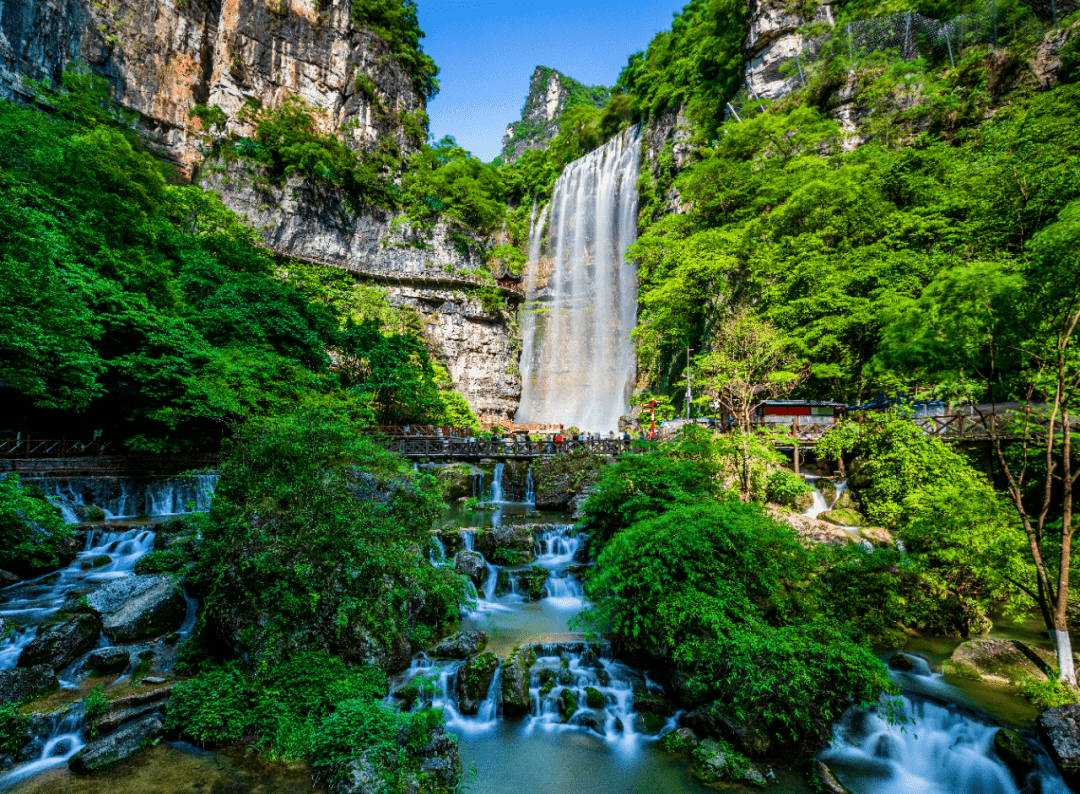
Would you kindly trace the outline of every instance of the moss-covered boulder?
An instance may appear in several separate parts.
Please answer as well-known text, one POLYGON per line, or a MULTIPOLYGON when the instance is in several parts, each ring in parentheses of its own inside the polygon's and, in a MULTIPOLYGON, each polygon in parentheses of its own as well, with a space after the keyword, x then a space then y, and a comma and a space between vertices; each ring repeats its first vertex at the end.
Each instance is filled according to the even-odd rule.
POLYGON ((18 667, 31 668, 40 665, 47 665, 57 670, 61 670, 95 646, 102 626, 101 620, 96 614, 82 613, 41 633, 23 649, 18 659, 18 667))
POLYGON ((892 669, 903 671, 910 671, 914 669, 914 663, 911 658, 900 652, 892 654, 888 661, 888 666, 892 669))
POLYGON ((832 510, 851 510, 858 511, 859 506, 855 498, 848 488, 837 493, 834 500, 829 505, 832 510))
POLYGON ((501 659, 492 652, 485 652, 469 658, 458 673, 457 689, 458 693, 459 711, 466 715, 474 715, 478 712, 480 704, 487 698, 489 689, 501 659))
POLYGON ((454 557, 454 569, 469 578, 478 589, 482 588, 487 578, 488 570, 486 561, 480 553, 466 550, 461 550, 454 557))
POLYGON ((872 481, 869 461, 862 458, 856 458, 851 464, 849 468, 848 477, 847 481, 849 488, 857 492, 869 489, 872 485, 872 481))
POLYGON ((635 714, 632 722, 633 728, 636 733, 647 735, 656 735, 660 733, 667 724, 667 720, 657 715, 646 712, 635 714))
POLYGON ((856 511, 848 509, 835 509, 822 512, 817 519, 839 526, 843 526, 860 527, 866 524, 866 518, 856 511))
POLYGON ((1024 788, 1027 776, 1034 768, 1034 758, 1031 751, 1018 732, 1012 729, 1002 728, 995 733, 994 740, 994 748, 1000 759, 1008 766, 1019 786, 1024 788))
POLYGON ((604 708, 605 702, 604 696, 600 691, 593 687, 585 687, 586 704, 589 708, 596 709, 604 708))
POLYGON ((836 497, 837 489, 835 484, 831 479, 825 478, 819 478, 815 484, 818 491, 820 491, 826 504, 831 506, 836 497))
POLYGON ((727 788, 734 784, 750 785, 765 788, 767 784, 767 779, 761 770, 754 766, 749 759, 737 751, 728 743, 722 740, 706 739, 692 751, 690 770, 692 775, 701 782, 715 788, 727 788))
POLYGON ((558 705, 560 713, 565 721, 574 715, 579 710, 579 705, 575 693, 570 688, 564 688, 559 694, 559 698, 558 705))
POLYGON ((841 783, 829 767, 819 760, 815 760, 811 765, 808 776, 812 789, 823 794, 853 794, 850 790, 841 783))
POLYGON ((877 548, 894 548, 895 542, 891 534, 886 529, 879 527, 860 527, 859 534, 872 545, 877 548))
POLYGON ((674 708, 663 692, 636 688, 633 693, 632 710, 637 713, 650 713, 658 716, 669 717, 674 714, 674 708))
POLYGON ((767 735, 756 727, 736 719, 728 714, 723 703, 717 701, 684 714, 680 719, 680 724, 690 728, 700 737, 718 739, 734 745, 737 750, 752 756, 761 756, 768 752, 771 742, 767 735))
POLYGON ((515 650, 504 664, 502 669, 501 686, 501 700, 504 716, 509 717, 522 716, 529 713, 531 706, 531 699, 529 691, 530 675, 530 669, 535 660, 535 654, 531 645, 515 650))
POLYGON ((496 527, 490 527, 478 532, 476 538, 476 548, 483 553, 486 558, 498 564, 514 564, 509 562, 500 562, 501 553, 512 552, 516 561, 521 563, 530 562, 535 558, 535 542, 533 528, 529 525, 512 524, 496 527))
POLYGON ((977 681, 981 680, 1018 686, 1027 682, 1048 680, 1047 674, 1057 662, 1052 652, 1017 641, 998 639, 975 639, 961 644, 942 665, 943 672, 959 677, 977 681))
POLYGON ((474 473, 479 473, 470 466, 466 465, 441 466, 431 471, 440 484, 444 500, 452 502, 464 497, 472 497, 474 473))
POLYGON ((487 644, 487 636, 480 631, 468 631, 466 632, 457 632, 441 640, 432 651, 433 655, 439 658, 463 659, 481 652, 487 644))

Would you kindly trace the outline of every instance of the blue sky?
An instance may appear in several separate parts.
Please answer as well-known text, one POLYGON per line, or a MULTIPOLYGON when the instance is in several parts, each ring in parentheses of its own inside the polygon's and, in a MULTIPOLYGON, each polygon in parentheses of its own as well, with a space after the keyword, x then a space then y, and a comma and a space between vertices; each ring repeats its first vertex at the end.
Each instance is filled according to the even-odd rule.
POLYGON ((432 133, 437 139, 452 134, 462 146, 488 162, 499 153, 506 125, 519 117, 535 65, 551 66, 587 85, 613 85, 629 54, 645 48, 656 32, 669 29, 673 12, 680 11, 688 0, 582 0, 578 2, 546 0, 417 0, 420 24, 427 37, 421 43, 440 68, 440 94, 428 105, 432 133))

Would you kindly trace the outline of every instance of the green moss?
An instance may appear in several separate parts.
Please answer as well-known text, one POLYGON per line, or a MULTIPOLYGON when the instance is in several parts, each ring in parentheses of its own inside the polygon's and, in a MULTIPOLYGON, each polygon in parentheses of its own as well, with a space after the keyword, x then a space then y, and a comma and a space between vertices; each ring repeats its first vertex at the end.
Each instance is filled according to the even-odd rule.
POLYGON ((564 721, 573 716, 579 708, 576 696, 571 689, 565 688, 560 692, 559 699, 559 710, 563 717, 564 721))
POLYGON ((596 709, 602 708, 605 702, 603 694, 593 687, 585 687, 586 700, 586 704, 589 708, 596 709))

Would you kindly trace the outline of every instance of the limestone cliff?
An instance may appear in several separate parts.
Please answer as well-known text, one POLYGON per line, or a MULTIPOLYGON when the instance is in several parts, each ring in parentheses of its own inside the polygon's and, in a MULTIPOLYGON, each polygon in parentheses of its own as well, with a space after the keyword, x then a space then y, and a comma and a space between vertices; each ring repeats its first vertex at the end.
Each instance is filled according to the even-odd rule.
POLYGON ((520 120, 509 125, 504 136, 502 158, 504 163, 512 163, 528 150, 546 148, 550 141, 558 134, 559 120, 565 110, 577 104, 591 104, 598 108, 603 107, 610 95, 610 90, 604 87, 587 87, 553 69, 537 65, 530 82, 530 88, 520 120))
POLYGON ((58 80, 65 66, 79 60, 112 83, 119 101, 139 113, 142 129, 163 154, 190 177, 201 156, 197 121, 188 117, 195 104, 218 104, 232 118, 248 98, 274 107, 291 93, 322 109, 320 120, 326 129, 335 131, 351 121, 349 135, 358 147, 372 147, 380 136, 392 135, 406 151, 413 145, 396 124, 400 115, 424 109, 407 73, 390 55, 389 46, 369 30, 356 27, 351 18, 351 0, 323 0, 316 9, 315 0, 4 0, 0 5, 0 99, 21 100, 31 97, 22 79, 58 80), (358 87, 357 76, 365 75, 366 90, 358 87))

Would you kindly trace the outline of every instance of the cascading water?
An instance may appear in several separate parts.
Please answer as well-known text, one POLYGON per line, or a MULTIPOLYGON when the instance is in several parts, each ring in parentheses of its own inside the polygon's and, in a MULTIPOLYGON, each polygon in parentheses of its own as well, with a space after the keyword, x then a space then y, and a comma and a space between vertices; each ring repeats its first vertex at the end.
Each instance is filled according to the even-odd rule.
POLYGON ((48 498, 60 508, 65 523, 76 523, 80 521, 80 508, 101 507, 107 520, 147 517, 161 517, 208 511, 219 476, 215 473, 199 473, 166 479, 145 480, 127 477, 45 478, 27 480, 42 488, 48 498))
POLYGON ((535 506, 535 489, 531 464, 529 464, 526 477, 526 491, 524 501, 525 505, 535 506))
POLYGON ((82 736, 83 732, 84 715, 80 707, 51 716, 52 724, 45 738, 41 743, 37 759, 21 765, 4 774, 0 774, 0 791, 5 791, 25 780, 47 770, 65 763, 85 746, 82 736))
POLYGON ((498 504, 504 502, 503 487, 502 481, 505 463, 500 462, 495 465, 490 491, 488 498, 488 503, 498 504))
POLYGON ((549 209, 547 248, 552 260, 549 273, 541 274, 543 212, 533 225, 526 284, 529 304, 523 329, 523 395, 515 418, 518 423, 559 423, 591 430, 616 430, 619 416, 625 414, 634 371, 634 358, 628 336, 636 321, 637 284, 635 264, 626 262, 626 248, 636 240, 640 130, 634 127, 617 136, 602 147, 569 165, 558 179, 549 209))

